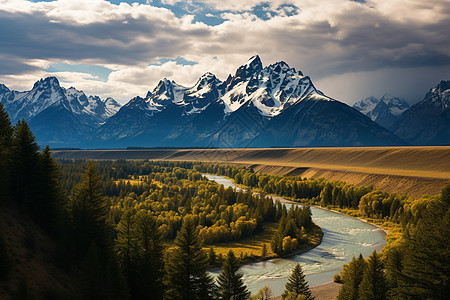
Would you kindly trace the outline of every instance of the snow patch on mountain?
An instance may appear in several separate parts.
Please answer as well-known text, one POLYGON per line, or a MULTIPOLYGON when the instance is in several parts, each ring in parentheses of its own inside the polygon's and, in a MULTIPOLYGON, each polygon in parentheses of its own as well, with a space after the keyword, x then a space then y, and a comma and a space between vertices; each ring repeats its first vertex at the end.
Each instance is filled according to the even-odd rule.
POLYGON ((386 94, 380 99, 374 97, 370 97, 361 100, 357 102, 352 107, 364 114, 372 120, 383 126, 387 128, 391 126, 398 118, 402 113, 406 111, 409 107, 408 103, 404 100, 394 96, 386 94))

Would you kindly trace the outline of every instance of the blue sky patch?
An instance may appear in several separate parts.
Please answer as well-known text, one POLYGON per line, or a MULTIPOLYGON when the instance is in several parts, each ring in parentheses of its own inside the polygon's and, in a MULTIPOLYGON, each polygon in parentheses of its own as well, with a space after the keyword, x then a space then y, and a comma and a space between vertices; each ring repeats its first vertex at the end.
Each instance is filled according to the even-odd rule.
POLYGON ((106 82, 109 75, 112 71, 111 69, 102 66, 83 64, 74 64, 60 63, 56 63, 49 66, 45 71, 52 73, 59 72, 72 72, 87 73, 97 77, 106 82))
POLYGON ((149 65, 154 65, 159 66, 167 62, 171 61, 175 61, 177 65, 195 65, 199 63, 193 61, 189 61, 182 57, 178 56, 178 57, 174 59, 168 58, 163 58, 158 60, 158 62, 149 65))

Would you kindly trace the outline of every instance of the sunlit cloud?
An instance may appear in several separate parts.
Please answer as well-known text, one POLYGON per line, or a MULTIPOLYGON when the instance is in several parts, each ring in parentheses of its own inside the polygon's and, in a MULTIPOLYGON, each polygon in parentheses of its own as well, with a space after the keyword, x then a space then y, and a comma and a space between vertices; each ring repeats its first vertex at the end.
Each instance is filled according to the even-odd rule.
POLYGON ((345 0, 263 1, 168 1, 154 1, 114 4, 104 0, 62 0, 47 2, 16 0, 1 0, 0 8, 0 82, 16 89, 29 88, 41 77, 51 75, 61 77, 62 84, 70 84, 91 94, 114 97, 123 102, 152 90, 159 80, 166 77, 188 86, 193 84, 203 73, 212 72, 223 80, 252 55, 259 54, 266 65, 281 60, 311 76, 317 87, 332 94, 330 96, 349 103, 378 91, 382 94, 388 89, 383 80, 394 74, 412 82, 423 72, 422 84, 409 86, 402 84, 395 88, 389 87, 392 94, 409 96, 409 101, 418 101, 423 95, 425 85, 429 88, 442 79, 449 79, 450 53, 450 40, 448 36, 450 4, 447 0, 437 0, 430 3, 413 0, 369 0, 361 2, 345 0), (366 86, 367 78, 374 80, 373 87, 365 90, 345 88, 356 85, 366 86), (102 67, 110 71, 98 73, 102 67), (208 18, 215 19, 209 25, 208 18))

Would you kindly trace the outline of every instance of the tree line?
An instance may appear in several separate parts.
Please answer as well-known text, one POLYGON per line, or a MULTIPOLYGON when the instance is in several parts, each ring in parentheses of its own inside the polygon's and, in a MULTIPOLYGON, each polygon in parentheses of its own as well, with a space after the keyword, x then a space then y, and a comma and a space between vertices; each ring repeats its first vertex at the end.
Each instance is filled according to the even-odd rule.
MULTIPOLYGON (((57 245, 57 265, 71 274, 79 275, 81 299, 147 299, 150 294, 155 299, 248 299, 250 294, 241 279, 242 275, 236 272, 240 263, 233 252, 229 252, 222 265, 223 269, 216 282, 206 272, 210 262, 203 246, 199 217, 189 213, 182 215, 181 226, 176 233, 174 248, 166 249, 163 243, 163 231, 158 223, 158 218, 146 209, 133 210, 128 207, 122 211, 117 223, 111 214, 112 200, 105 196, 105 185, 101 174, 93 162, 87 162, 72 182, 70 192, 64 191, 60 171, 47 146, 41 153, 26 122, 21 120, 16 126, 11 126, 7 115, 0 104, 1 180, 1 207, 16 207, 31 218, 52 237, 57 245)), ((232 206, 236 204, 247 207, 245 218, 257 214, 259 218, 269 217, 274 218, 276 214, 276 207, 267 205, 266 198, 246 193, 237 193, 204 183, 205 188, 183 189, 183 184, 173 187, 178 193, 177 201, 191 201, 191 205, 183 205, 193 210, 192 199, 197 197, 212 198, 232 206), (182 198, 185 191, 188 198, 182 198)), ((184 180, 205 180, 195 175, 189 177, 187 170, 173 170, 173 176, 155 174, 162 194, 155 194, 156 200, 170 191, 170 183, 174 184, 184 180)), ((0 237, 1 280, 8 280, 8 274, 15 266, 8 249, 8 242, 0 237)), ((57 294, 52 294, 47 291, 22 292, 23 297, 33 297, 37 299, 58 298, 57 294)), ((226 222, 243 216, 233 216, 238 212, 226 209, 220 212, 226 222)))

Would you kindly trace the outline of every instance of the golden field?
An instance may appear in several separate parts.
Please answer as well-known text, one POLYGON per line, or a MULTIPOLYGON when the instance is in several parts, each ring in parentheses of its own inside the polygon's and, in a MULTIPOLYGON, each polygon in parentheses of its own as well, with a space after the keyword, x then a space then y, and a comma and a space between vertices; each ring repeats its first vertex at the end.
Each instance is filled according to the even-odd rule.
POLYGON ((236 164, 243 166, 250 166, 257 172, 282 175, 297 175, 310 178, 325 178, 331 180, 340 180, 357 185, 371 185, 378 189, 391 193, 405 193, 417 198, 423 194, 438 194, 444 185, 450 181, 450 146, 429 146, 425 147, 388 147, 306 148, 224 149, 179 149, 111 150, 53 150, 53 156, 58 159, 92 159, 97 160, 134 159, 196 161, 236 164))

